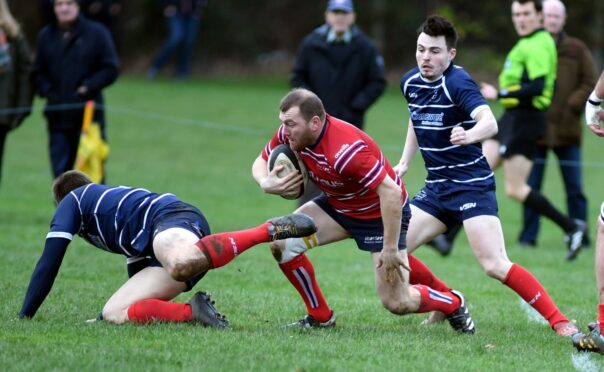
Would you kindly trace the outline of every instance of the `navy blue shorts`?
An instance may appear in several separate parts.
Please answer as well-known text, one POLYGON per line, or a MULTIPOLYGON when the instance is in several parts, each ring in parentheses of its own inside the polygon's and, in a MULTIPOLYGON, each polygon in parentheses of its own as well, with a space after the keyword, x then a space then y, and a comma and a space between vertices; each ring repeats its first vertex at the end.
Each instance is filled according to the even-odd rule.
POLYGON ((460 190, 452 193, 444 194, 436 194, 425 187, 412 199, 411 203, 415 206, 435 217, 445 224, 449 228, 457 225, 467 219, 478 216, 487 215, 498 216, 498 208, 495 190, 477 191, 479 190, 460 190))
MULTIPOLYGON (((313 199, 316 204, 349 233, 351 237, 355 240, 358 248, 363 251, 376 252, 380 252, 383 247, 383 223, 381 218, 373 219, 357 219, 346 216, 336 211, 329 204, 325 195, 321 195, 313 199)), ((407 202, 402 209, 402 213, 401 228, 398 246, 399 250, 406 249, 406 235, 411 214, 410 208, 407 202)))
MULTIPOLYGON (((205 217, 198 209, 191 205, 181 202, 170 204, 163 209, 161 215, 156 218, 152 225, 153 239, 159 233, 171 228, 182 228, 195 234, 199 239, 210 234, 210 227, 205 217)), ((131 277, 146 267, 162 267, 161 263, 157 260, 153 251, 152 247, 149 247, 138 256, 128 258, 127 263, 128 276, 131 277)), ((185 282, 187 286, 186 292, 191 290, 201 279, 206 273, 205 272, 196 276, 185 282)))

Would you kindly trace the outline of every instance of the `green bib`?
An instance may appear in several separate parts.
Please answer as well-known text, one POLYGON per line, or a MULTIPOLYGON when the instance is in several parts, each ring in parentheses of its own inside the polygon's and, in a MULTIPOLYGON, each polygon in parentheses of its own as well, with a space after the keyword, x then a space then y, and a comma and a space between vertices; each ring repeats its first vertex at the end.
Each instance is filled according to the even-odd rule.
MULTIPOLYGON (((532 98, 532 106, 539 110, 546 110, 551 103, 556 76, 557 64, 557 53, 555 43, 551 36, 547 31, 540 29, 529 35, 522 37, 511 50, 507 56, 503 69, 499 76, 499 85, 500 89, 506 89, 509 91, 519 90, 522 84, 527 83, 537 78, 545 77, 545 86, 543 92, 539 95, 532 98)), ((519 99, 515 98, 501 98, 500 101, 504 108, 512 108, 519 105, 519 99)))

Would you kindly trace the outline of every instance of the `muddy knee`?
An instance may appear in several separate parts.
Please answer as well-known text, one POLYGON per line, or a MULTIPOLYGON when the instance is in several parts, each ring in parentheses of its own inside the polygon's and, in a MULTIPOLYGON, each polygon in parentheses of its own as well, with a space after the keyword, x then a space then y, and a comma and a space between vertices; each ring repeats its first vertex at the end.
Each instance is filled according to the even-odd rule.
POLYGON ((169 267, 168 270, 169 275, 175 280, 180 282, 184 282, 190 279, 201 272, 201 267, 194 262, 188 261, 183 262, 177 262, 169 267))
POLYGON ((386 298, 382 298, 381 301, 383 306, 390 312, 396 315, 402 315, 414 312, 413 311, 412 307, 410 302, 407 302, 403 300, 397 300, 386 298))

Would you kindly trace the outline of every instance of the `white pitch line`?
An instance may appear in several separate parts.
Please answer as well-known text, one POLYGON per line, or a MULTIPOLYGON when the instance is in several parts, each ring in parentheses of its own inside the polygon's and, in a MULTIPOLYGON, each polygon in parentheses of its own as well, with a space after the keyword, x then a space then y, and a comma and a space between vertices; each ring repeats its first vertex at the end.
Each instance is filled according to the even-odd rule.
POLYGON ((599 357, 601 356, 591 353, 581 353, 573 352, 571 355, 571 359, 573 367, 578 371, 583 372, 597 372, 601 370, 596 362, 591 357, 599 357))
POLYGON ((520 307, 523 309, 529 320, 530 321, 542 324, 546 324, 547 325, 548 323, 540 314, 521 298, 520 299, 520 307))
MULTIPOLYGON (((583 353, 571 352, 571 361, 573 366, 576 371, 585 372, 597 372, 602 370, 600 364, 596 362, 593 358, 595 356, 599 357, 600 356, 592 353, 583 353)), ((527 303, 524 300, 520 299, 520 306, 525 313, 529 321, 533 322, 547 325, 548 323, 540 314, 527 303)), ((569 350, 570 348, 570 341, 569 339, 569 350)))
MULTIPOLYGON (((273 132, 269 129, 265 128, 254 128, 242 125, 235 125, 212 122, 204 120, 188 118, 156 113, 148 111, 143 111, 122 106, 110 104, 106 109, 106 112, 111 113, 111 112, 140 118, 160 121, 173 123, 177 125, 181 125, 198 127, 215 130, 235 133, 249 135, 256 135, 264 137, 270 136, 273 132)), ((404 140, 402 136, 400 144, 380 144, 381 150, 398 152, 402 151, 404 140)), ((604 164, 598 161, 582 160, 581 165, 585 168, 604 168, 604 164)), ((557 162, 546 160, 542 164, 557 164, 557 162)), ((571 162, 566 162, 565 165, 571 165, 571 162)), ((276 123, 275 130, 278 126, 276 123)), ((144 124, 146 122, 139 122, 144 124)))
POLYGON ((150 112, 146 112, 119 106, 114 106, 112 105, 110 110, 119 113, 134 116, 141 118, 172 123, 182 125, 201 127, 210 129, 247 134, 259 134, 263 135, 270 134, 270 131, 264 128, 253 128, 242 126, 211 122, 203 120, 180 117, 150 112))

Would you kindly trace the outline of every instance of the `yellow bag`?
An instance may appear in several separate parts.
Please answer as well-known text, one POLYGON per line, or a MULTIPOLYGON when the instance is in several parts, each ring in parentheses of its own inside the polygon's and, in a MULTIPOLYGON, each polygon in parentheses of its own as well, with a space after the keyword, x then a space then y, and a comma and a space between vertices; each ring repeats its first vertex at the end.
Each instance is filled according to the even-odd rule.
POLYGON ((94 111, 94 101, 87 101, 85 106, 82 129, 76 160, 75 169, 79 170, 85 173, 91 178, 94 183, 100 183, 104 176, 104 162, 107 158, 110 150, 108 144, 102 139, 101 134, 100 127, 97 123, 93 123, 92 119, 94 111))

